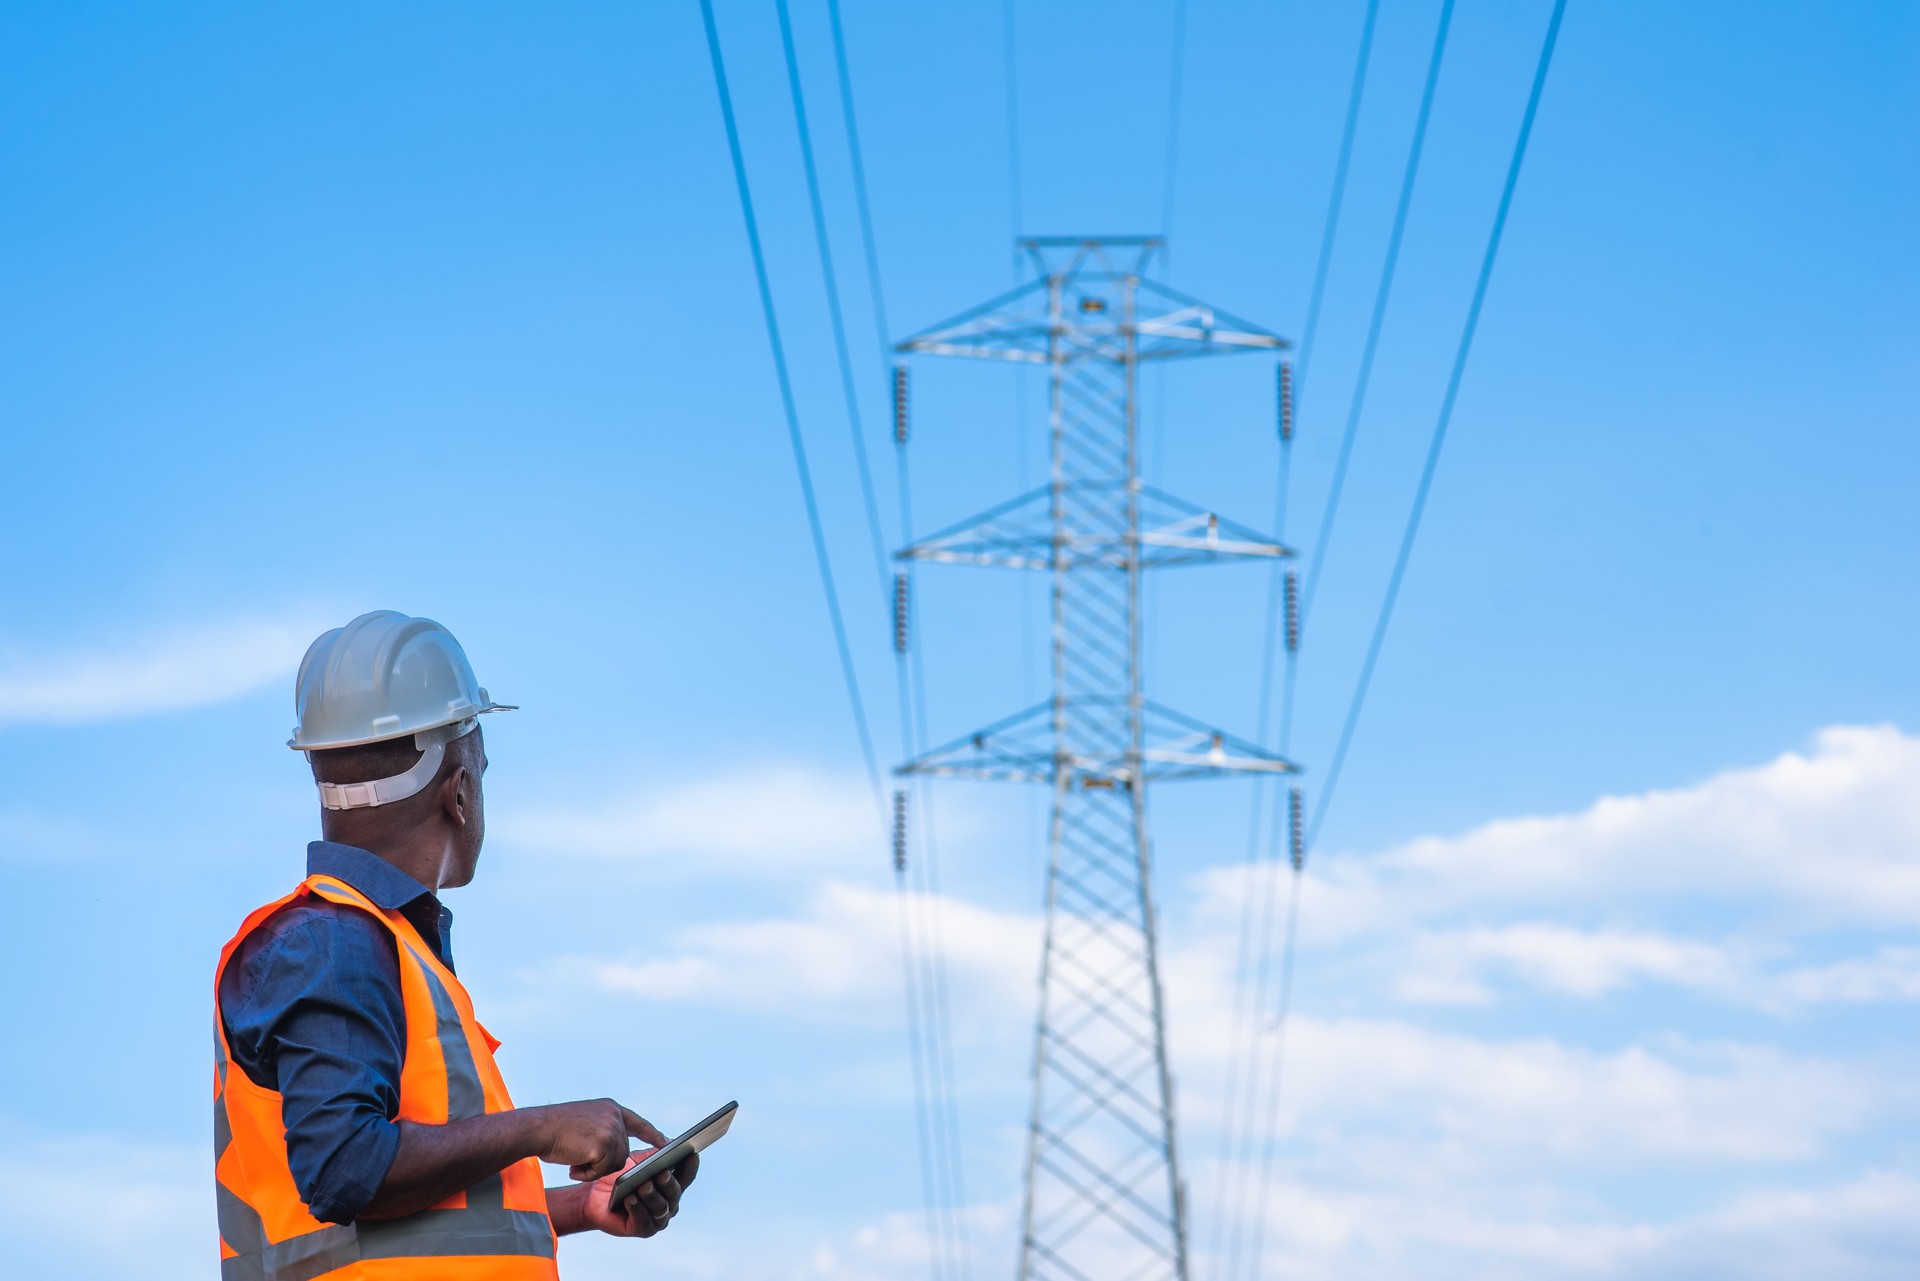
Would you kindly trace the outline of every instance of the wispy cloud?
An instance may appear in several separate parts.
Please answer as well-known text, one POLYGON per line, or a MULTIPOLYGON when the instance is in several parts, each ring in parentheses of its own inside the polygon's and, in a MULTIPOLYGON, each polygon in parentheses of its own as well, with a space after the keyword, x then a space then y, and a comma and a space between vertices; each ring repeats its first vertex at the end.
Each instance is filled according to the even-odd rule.
MULTIPOLYGON (((1653 1221, 1521 1183, 1488 1187, 1462 1186, 1445 1168, 1383 1165, 1359 1181, 1350 1167, 1329 1178, 1327 1170, 1293 1171, 1273 1185, 1262 1212, 1281 1229, 1269 1231, 1268 1275, 1295 1277, 1334 1275, 1361 1281, 1472 1277, 1480 1281, 1529 1281, 1632 1277, 1639 1281, 1691 1281, 1703 1277, 1738 1277, 1752 1281, 1793 1281, 1814 1275, 1830 1281, 1893 1281, 1909 1276, 1920 1245, 1920 1181, 1906 1172, 1873 1168, 1843 1179, 1821 1179, 1790 1188, 1744 1191, 1706 1209, 1684 1209, 1653 1221)), ((1393 1155, 1374 1150, 1363 1155, 1379 1161, 1393 1155)))
POLYGON ((578 960, 565 963, 604 991, 653 1001, 680 1002, 861 1021, 896 1018, 901 987, 901 912, 907 912, 920 947, 938 933, 961 1006, 956 1017, 969 1023, 988 1010, 999 1012, 1032 992, 1040 923, 1032 917, 989 910, 963 901, 908 895, 836 881, 819 886, 797 916, 690 926, 665 940, 650 941, 646 957, 578 960))
POLYGON ((36 654, 0 653, 0 726, 85 724, 183 710, 228 701, 280 680, 290 683, 303 652, 322 626, 304 618, 237 618, 192 627, 143 631, 114 647, 36 654))
POLYGON ((792 767, 776 766, 637 790, 612 802, 590 807, 551 806, 522 809, 493 820, 493 838, 558 856, 650 861, 659 869, 688 875, 789 872, 807 877, 872 864, 882 855, 884 830, 869 789, 857 780, 792 767))
MULTIPOLYGON (((1761 766, 1729 770, 1691 786, 1603 798, 1579 813, 1495 820, 1456 836, 1428 836, 1374 855, 1317 854, 1310 872, 1315 931, 1322 940, 1378 931, 1430 928, 1435 919, 1467 908, 1478 914, 1544 909, 1589 913, 1595 904, 1640 905, 1709 900, 1742 913, 1762 912, 1806 924, 1920 925, 1920 744, 1893 726, 1824 729, 1808 752, 1788 752, 1761 766)), ((1237 873, 1224 868, 1213 876, 1231 883, 1237 873)))
MULTIPOLYGON (((1270 1195, 1245 1216, 1285 1226, 1266 1235, 1268 1276, 1554 1278, 1822 1275, 1859 1281, 1903 1275, 1920 1240, 1920 1180, 1888 1171, 1920 1122, 1909 1072, 1887 1051, 1802 1034, 1819 1007, 1920 1001, 1920 951, 1904 935, 1920 917, 1920 741, 1887 726, 1826 730, 1808 749, 1682 787, 1605 799, 1578 813, 1511 819, 1370 854, 1337 854, 1310 865, 1305 887, 1304 984, 1292 1022, 1270 1195)), ((644 953, 575 958, 572 977, 611 995, 751 1010, 770 1019, 844 1023, 890 1015, 900 985, 897 902, 884 890, 828 877, 790 908, 650 940, 644 953)), ((1162 955, 1187 1163, 1200 1205, 1210 1204, 1230 1168, 1256 1183, 1237 1150, 1219 1162, 1235 1027, 1237 920, 1252 887, 1238 868, 1205 875, 1196 905, 1166 920, 1162 955)), ((961 1080, 1017 1083, 1031 1031, 1037 917, 948 900, 938 906, 945 929, 961 1080)), ((894 1216, 857 1231, 826 1223, 810 1244, 812 1276, 907 1277, 918 1250, 912 1219, 894 1216)), ((978 1244, 1000 1258, 1014 1247, 1010 1228, 978 1244)), ((936 904, 909 899, 922 939, 936 904)), ((1197 1235, 1200 1272, 1217 1270, 1197 1235)))

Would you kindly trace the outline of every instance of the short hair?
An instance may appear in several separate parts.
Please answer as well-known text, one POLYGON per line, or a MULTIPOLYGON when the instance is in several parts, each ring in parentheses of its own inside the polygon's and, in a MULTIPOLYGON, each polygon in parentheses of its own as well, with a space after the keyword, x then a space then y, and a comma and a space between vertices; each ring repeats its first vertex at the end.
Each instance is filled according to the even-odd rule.
MULTIPOLYGON (((425 753, 415 747, 412 734, 399 738, 355 746, 308 751, 309 764, 316 782, 342 784, 370 782, 406 773, 422 759, 425 753)), ((407 802, 428 794, 461 767, 468 768, 477 781, 484 768, 482 731, 476 725, 472 730, 447 744, 444 757, 433 779, 407 802)), ((384 806, 374 812, 390 809, 384 806)))
POLYGON ((368 782, 405 773, 421 760, 424 753, 415 747, 412 735, 400 738, 353 746, 311 751, 307 755, 316 782, 343 784, 368 782))

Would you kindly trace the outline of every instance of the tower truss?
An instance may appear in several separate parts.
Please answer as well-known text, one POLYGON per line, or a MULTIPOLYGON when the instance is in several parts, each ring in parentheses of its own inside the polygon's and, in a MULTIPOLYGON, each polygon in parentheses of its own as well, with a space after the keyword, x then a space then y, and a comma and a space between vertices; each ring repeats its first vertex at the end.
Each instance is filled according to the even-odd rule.
POLYGON ((1146 699, 1141 670, 1142 572, 1169 566, 1291 557, 1281 543, 1140 481, 1137 377, 1142 362, 1285 350, 1282 338, 1144 276, 1163 243, 1154 237, 1061 237, 1021 241, 1036 274, 1031 282, 897 344, 901 353, 1008 361, 1048 368, 1050 483, 900 550, 902 560, 1045 572, 1050 582, 1052 697, 902 764, 899 774, 1041 783, 1051 787, 1045 927, 1027 1145, 1019 1281, 1189 1281, 1186 1195, 1180 1175, 1152 885, 1147 795, 1149 782, 1297 772, 1285 758, 1146 699))

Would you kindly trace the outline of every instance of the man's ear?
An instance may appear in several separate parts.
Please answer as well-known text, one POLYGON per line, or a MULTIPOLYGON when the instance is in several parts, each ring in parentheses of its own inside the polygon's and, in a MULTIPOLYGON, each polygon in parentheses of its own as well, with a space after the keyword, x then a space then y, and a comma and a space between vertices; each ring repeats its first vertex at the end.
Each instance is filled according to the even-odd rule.
POLYGON ((471 780, 468 769, 463 765, 457 767, 444 782, 441 789, 441 807, 451 823, 458 829, 467 825, 472 800, 471 791, 471 780))

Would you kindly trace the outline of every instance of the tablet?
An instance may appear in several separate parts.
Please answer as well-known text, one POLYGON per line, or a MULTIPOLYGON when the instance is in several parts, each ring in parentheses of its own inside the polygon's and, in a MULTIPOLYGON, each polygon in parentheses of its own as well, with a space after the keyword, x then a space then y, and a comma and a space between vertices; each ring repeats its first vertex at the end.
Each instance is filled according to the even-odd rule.
POLYGON ((711 1115, 646 1158, 639 1164, 621 1174, 611 1189, 610 1206, 620 1206, 642 1184, 677 1165, 692 1153, 701 1152, 727 1133, 738 1107, 737 1101, 730 1101, 711 1115))

